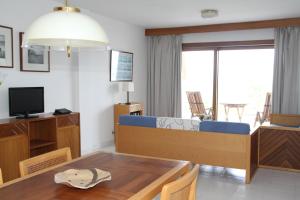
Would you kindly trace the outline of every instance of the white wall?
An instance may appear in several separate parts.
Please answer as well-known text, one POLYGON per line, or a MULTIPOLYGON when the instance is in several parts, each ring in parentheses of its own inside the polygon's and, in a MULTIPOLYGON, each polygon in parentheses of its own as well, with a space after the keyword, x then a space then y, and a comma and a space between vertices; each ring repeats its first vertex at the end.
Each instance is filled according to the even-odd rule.
MULTIPOLYGON (((10 26, 14 28, 14 57, 15 65, 14 69, 8 69, 0 68, 0 72, 8 75, 3 85, 0 88, 0 118, 8 117, 8 87, 35 86, 45 86, 45 108, 46 112, 52 111, 56 108, 65 107, 81 113, 81 135, 82 153, 84 154, 92 152, 102 147, 113 143, 113 104, 120 102, 124 102, 126 98, 126 94, 118 89, 119 84, 109 82, 109 57, 108 52, 102 51, 83 51, 72 55, 72 59, 67 59, 65 52, 54 52, 51 56, 51 73, 43 73, 20 72, 18 41, 18 32, 24 31, 33 20, 39 16, 51 11, 59 3, 49 0, 28 0, 24 1, 16 0, 0 0, 0 25, 10 26)), ((125 23, 92 13, 82 8, 82 12, 87 14, 97 19, 104 28, 110 40, 110 46, 114 49, 129 51, 134 53, 134 75, 135 91, 131 99, 146 104, 146 41, 143 28, 125 23)))
MULTIPOLYGON (((109 57, 108 52, 100 51, 85 51, 72 55, 72 59, 68 59, 64 52, 53 52, 51 56, 51 73, 20 72, 18 41, 18 32, 24 31, 33 20, 39 16, 51 11, 59 3, 49 0, 28 0, 24 1, 16 0, 0 0, 0 25, 10 26, 14 28, 14 59, 15 65, 14 69, 8 69, 0 68, 0 72, 8 75, 4 83, 0 88, 0 118, 8 117, 8 87, 35 86, 45 86, 45 112, 53 111, 55 108, 64 107, 81 112, 81 126, 82 152, 85 154, 96 150, 113 142, 113 136, 111 133, 113 129, 113 103, 125 102, 126 93, 119 91, 119 84, 109 82, 109 57)), ((146 100, 146 41, 143 28, 118 21, 83 10, 83 12, 97 19, 104 28, 110 40, 110 46, 114 49, 129 51, 134 53, 134 75, 135 91, 131 98, 135 101, 142 102, 145 106, 146 100)), ((187 34, 183 36, 183 42, 210 42, 223 41, 246 40, 271 39, 274 37, 272 29, 262 29, 258 30, 251 30, 209 33, 187 34)))
POLYGON ((211 42, 232 41, 238 41, 255 40, 259 40, 274 39, 274 29, 255 29, 253 30, 247 30, 235 31, 217 32, 201 33, 189 34, 185 34, 183 37, 183 43, 192 43, 211 42))
MULTIPOLYGON (((109 82, 109 52, 98 51, 94 52, 88 51, 90 52, 80 52, 79 57, 79 108, 82 118, 82 153, 89 153, 113 142, 113 137, 112 133, 113 129, 113 103, 126 102, 126 93, 119 91, 119 83, 115 83, 109 82)), ((135 91, 131 98, 134 101, 143 103, 145 106, 146 100, 146 41, 143 28, 128 24, 88 12, 88 14, 98 20, 105 30, 110 40, 110 47, 113 49, 128 51, 134 53, 134 70, 133 74, 135 86, 135 91)))
POLYGON ((68 59, 64 52, 53 52, 51 55, 51 73, 25 72, 20 72, 19 51, 19 32, 23 32, 34 19, 43 14, 50 11, 57 4, 48 0, 28 0, 24 1, 16 0, 0 0, 0 25, 12 27, 14 32, 14 68, 10 69, 0 68, 0 73, 5 74, 6 78, 3 85, 0 88, 0 118, 8 117, 9 113, 8 106, 8 87, 20 87, 41 86, 45 86, 45 111, 48 112, 52 111, 56 108, 65 107, 71 109, 75 107, 73 95, 74 87, 74 70, 73 66, 78 64, 72 59, 68 59))

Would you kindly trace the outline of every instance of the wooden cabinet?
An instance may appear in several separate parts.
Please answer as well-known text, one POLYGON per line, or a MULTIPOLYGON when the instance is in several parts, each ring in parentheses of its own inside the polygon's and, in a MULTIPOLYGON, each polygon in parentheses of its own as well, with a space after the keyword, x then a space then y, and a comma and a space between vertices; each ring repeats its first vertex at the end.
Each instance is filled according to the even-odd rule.
POLYGON ((14 179, 19 177, 19 162, 28 158, 29 158, 29 148, 28 139, 27 135, 23 134, 18 135, 6 137, 4 138, 0 138, 0 166, 2 170, 2 173, 4 182, 14 179))
POLYGON ((119 116, 122 115, 143 115, 144 113, 144 109, 142 104, 140 103, 133 103, 129 104, 119 103, 114 105, 114 135, 115 145, 116 143, 116 133, 118 128, 119 120, 119 116))
POLYGON ((285 129, 280 129, 270 127, 270 128, 260 128, 259 152, 259 163, 261 167, 265 167, 281 169, 297 170, 300 171, 300 159, 299 161, 300 155, 300 129, 296 128, 292 129, 293 128, 285 129))
POLYGON ((54 116, 51 114, 46 114, 42 115, 38 118, 33 119, 19 120, 11 118, 0 120, 0 166, 5 182, 19 177, 19 162, 26 159, 60 148, 67 147, 71 147, 72 158, 76 158, 80 156, 80 116, 78 112, 66 115, 54 116))
POLYGON ((72 158, 75 158, 80 157, 80 151, 81 153, 80 146, 81 146, 80 141, 80 121, 79 114, 75 115, 61 116, 57 117, 57 148, 59 148, 70 147, 71 149, 72 158))
POLYGON ((72 158, 75 158, 80 156, 80 130, 79 126, 78 126, 72 125, 74 126, 70 126, 58 128, 57 137, 57 147, 59 148, 70 147, 71 149, 72 158))
POLYGON ((29 151, 28 128, 28 123, 24 120, 12 121, 11 123, 7 123, 6 124, 7 120, 0 120, 0 168, 2 169, 2 173, 4 181, 5 182, 19 177, 19 161, 29 158, 29 151))
POLYGON ((119 116, 122 115, 143 115, 144 113, 144 109, 142 104, 138 103, 133 103, 129 104, 119 103, 114 105, 114 123, 115 125, 119 123, 119 116))
POLYGON ((50 119, 45 119, 30 121, 28 122, 29 128, 28 137, 29 135, 29 139, 30 145, 29 143, 30 149, 30 157, 32 157, 55 150, 57 149, 56 140, 56 119, 54 118, 48 118, 50 119))
POLYGON ((300 171, 300 127, 300 115, 275 114, 271 114, 271 124, 261 126, 259 130, 259 166, 262 167, 268 168, 285 170, 300 171))

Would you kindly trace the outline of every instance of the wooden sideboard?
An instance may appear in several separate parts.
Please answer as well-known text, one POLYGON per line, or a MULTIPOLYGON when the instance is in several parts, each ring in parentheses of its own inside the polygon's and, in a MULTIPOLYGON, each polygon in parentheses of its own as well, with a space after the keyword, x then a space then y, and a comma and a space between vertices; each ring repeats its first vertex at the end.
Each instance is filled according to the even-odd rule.
POLYGON ((276 169, 294 171, 300 171, 300 115, 292 115, 276 114, 272 114, 270 120, 270 124, 263 124, 259 129, 259 165, 260 167, 276 169))
POLYGON ((132 104, 119 103, 114 105, 114 134, 115 144, 116 142, 116 133, 119 122, 119 116, 122 115, 143 115, 144 113, 144 108, 142 104, 140 103, 130 103, 132 104))
POLYGON ((144 113, 144 109, 142 104, 138 103, 133 103, 129 104, 119 103, 114 105, 114 127, 116 132, 116 125, 118 125, 119 121, 119 116, 122 115, 143 115, 144 113))
POLYGON ((59 115, 55 116, 51 114, 44 114, 39 116, 39 118, 29 119, 19 119, 9 118, 0 120, 0 167, 2 170, 3 177, 5 182, 19 177, 19 162, 26 159, 54 150, 65 147, 71 147, 72 158, 76 158, 80 156, 80 116, 78 112, 66 115, 59 115))

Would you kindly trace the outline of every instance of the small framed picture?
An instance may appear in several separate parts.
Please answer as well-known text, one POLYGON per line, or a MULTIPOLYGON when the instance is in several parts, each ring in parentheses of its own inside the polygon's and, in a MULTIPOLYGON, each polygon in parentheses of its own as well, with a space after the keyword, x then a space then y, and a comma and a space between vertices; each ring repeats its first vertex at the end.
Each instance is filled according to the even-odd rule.
POLYGON ((9 27, 3 26, 0 25, 0 67, 9 68, 13 68, 13 29, 9 27))
POLYGON ((24 33, 22 32, 19 33, 20 51, 20 70, 22 71, 35 72, 50 72, 50 53, 49 48, 42 46, 37 45, 33 45, 28 48, 22 48, 24 33))

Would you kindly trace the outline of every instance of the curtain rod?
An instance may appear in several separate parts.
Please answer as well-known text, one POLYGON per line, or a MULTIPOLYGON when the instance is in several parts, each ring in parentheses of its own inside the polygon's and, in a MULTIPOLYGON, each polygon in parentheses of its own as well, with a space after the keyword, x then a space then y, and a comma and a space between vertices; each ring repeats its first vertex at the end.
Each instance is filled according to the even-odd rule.
POLYGON ((233 23, 219 24, 206 25, 198 26, 177 27, 169 28, 161 28, 149 29, 145 29, 145 35, 147 36, 162 35, 177 35, 194 33, 215 32, 227 31, 244 30, 255 29, 274 28, 292 26, 299 26, 300 24, 300 17, 298 18, 277 19, 271 20, 258 21, 246 22, 233 23))

